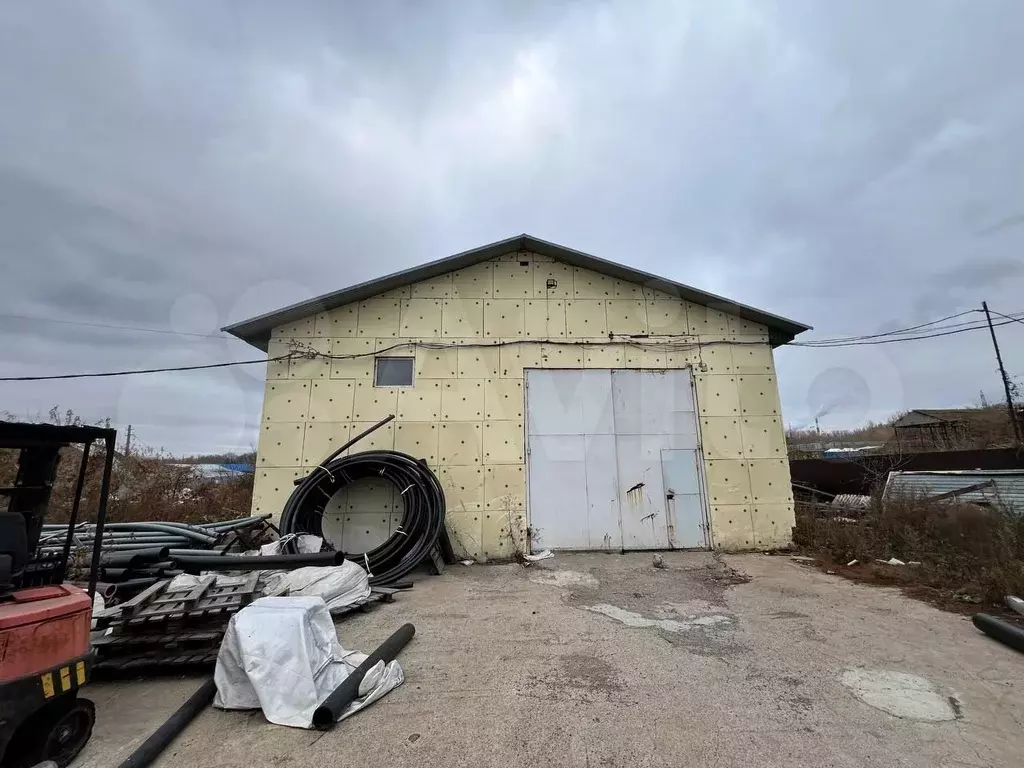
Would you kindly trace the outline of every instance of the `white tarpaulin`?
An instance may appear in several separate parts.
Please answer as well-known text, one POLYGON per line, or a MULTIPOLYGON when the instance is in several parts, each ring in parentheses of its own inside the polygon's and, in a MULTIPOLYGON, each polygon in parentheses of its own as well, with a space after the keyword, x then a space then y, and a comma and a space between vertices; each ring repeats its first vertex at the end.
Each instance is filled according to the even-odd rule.
POLYGON ((316 566, 304 567, 288 571, 268 573, 264 578, 263 595, 270 596, 288 595, 293 596, 317 596, 322 597, 329 610, 337 610, 369 596, 371 591, 368 581, 368 574, 358 565, 349 561, 344 561, 338 566, 316 566))
MULTIPOLYGON (((331 611, 337 611, 369 596, 371 592, 366 571, 353 562, 343 561, 340 565, 307 567, 286 571, 261 571, 260 593, 265 596, 320 596, 331 611)), ((223 574, 209 574, 201 576, 180 573, 170 583, 167 591, 175 591, 198 585, 203 579, 214 578, 216 587, 245 584, 246 576, 230 576, 223 574)))
MULTIPOLYGON (((334 625, 324 600, 319 597, 264 597, 253 602, 232 617, 220 647, 214 676, 217 688, 214 706, 223 709, 262 709, 265 717, 273 723, 311 729, 314 710, 368 655, 345 650, 339 643, 334 625)), ((396 660, 386 664, 380 662, 365 678, 359 689, 360 697, 341 714, 343 719, 381 697, 404 681, 403 671, 396 660)))

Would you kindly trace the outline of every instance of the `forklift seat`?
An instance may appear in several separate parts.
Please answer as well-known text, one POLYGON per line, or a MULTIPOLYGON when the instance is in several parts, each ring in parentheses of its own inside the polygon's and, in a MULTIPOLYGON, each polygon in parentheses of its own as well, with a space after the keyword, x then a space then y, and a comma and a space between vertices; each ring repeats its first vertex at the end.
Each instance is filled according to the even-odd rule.
POLYGON ((21 575, 30 558, 24 515, 17 513, 5 512, 0 514, 0 594, 8 592, 16 587, 16 582, 21 575))

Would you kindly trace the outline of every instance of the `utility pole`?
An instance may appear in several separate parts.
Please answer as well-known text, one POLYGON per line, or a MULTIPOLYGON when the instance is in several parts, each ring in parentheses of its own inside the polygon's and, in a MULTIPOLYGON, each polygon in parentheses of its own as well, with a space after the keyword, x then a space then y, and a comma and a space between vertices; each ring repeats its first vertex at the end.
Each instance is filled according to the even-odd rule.
POLYGON ((127 459, 130 454, 131 441, 132 433, 132 425, 128 424, 126 432, 126 436, 124 452, 124 458, 127 459))
POLYGON ((1004 388, 1008 411, 1016 442, 1019 446, 1022 441, 1021 427, 1019 423, 1016 411, 1013 404, 1009 379, 1003 365, 997 340, 987 304, 984 300, 982 306, 985 313, 993 344, 998 365, 1004 388))

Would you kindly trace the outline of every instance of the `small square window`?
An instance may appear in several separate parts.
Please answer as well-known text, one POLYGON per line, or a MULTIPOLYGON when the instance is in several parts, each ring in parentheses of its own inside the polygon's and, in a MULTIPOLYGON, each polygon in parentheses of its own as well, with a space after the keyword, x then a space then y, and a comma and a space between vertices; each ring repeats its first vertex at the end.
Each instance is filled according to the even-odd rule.
POLYGON ((380 387, 395 386, 413 386, 414 357, 378 357, 375 361, 375 371, 374 386, 380 387))

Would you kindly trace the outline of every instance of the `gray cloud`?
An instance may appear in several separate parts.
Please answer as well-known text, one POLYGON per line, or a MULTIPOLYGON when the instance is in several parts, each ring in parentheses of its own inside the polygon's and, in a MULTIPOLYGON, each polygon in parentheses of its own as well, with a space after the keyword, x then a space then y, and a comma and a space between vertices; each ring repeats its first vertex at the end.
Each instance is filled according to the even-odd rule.
MULTIPOLYGON (((3 313, 199 333, 340 286, 525 231, 814 324, 816 335, 842 335, 915 324, 988 302, 1005 313, 1022 310, 1020 199, 1024 167, 1024 10, 1012 0, 986 2, 718 2, 406 3, 97 2, 6 3, 0 10, 0 242, 3 313)), ((807 423, 827 405, 823 425, 844 425, 904 408, 963 404, 1000 389, 984 334, 965 334, 911 344, 838 350, 784 349, 777 356, 787 422, 807 423)), ((251 444, 259 415, 259 370, 239 370, 138 379, 0 386, 0 407, 21 413, 44 412, 52 403, 138 427, 141 439, 176 450, 203 451, 251 444)), ((0 369, 20 374, 193 364, 254 355, 240 342, 0 319, 0 369)), ((999 329, 1010 369, 1024 374, 1024 332, 1016 324, 999 329)))

